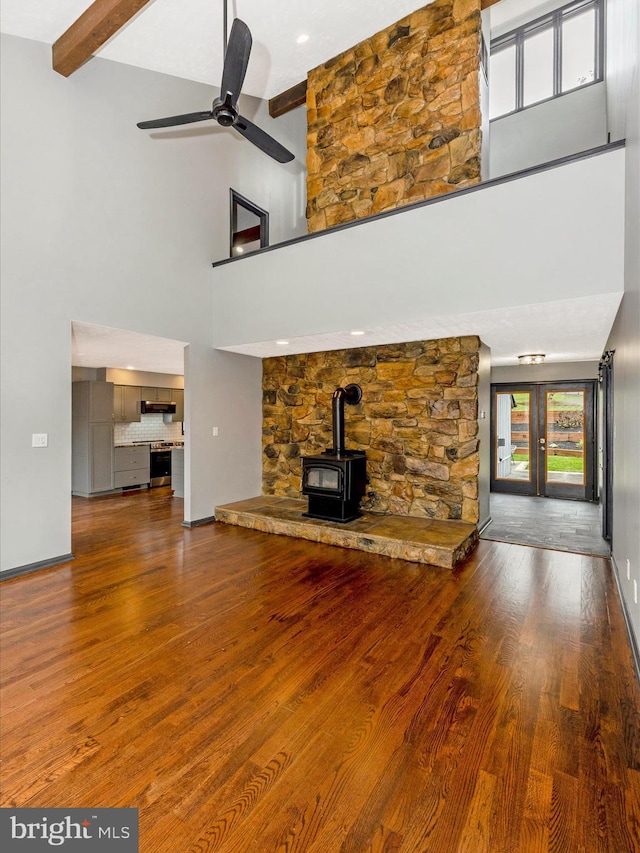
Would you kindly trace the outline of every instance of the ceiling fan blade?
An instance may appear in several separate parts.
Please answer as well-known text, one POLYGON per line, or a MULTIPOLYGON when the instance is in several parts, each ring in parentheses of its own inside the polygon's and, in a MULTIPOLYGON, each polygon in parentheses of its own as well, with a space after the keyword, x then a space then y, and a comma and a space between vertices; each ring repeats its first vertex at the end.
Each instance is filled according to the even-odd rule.
POLYGON ((247 139, 267 154, 280 163, 286 163, 295 159, 295 155, 289 151, 266 132, 242 116, 239 116, 233 126, 237 130, 247 139))
POLYGON ((179 115, 160 119, 141 122, 137 124, 137 128, 144 129, 163 128, 181 125, 196 122, 208 120, 213 118, 211 110, 201 112, 179 115))
POLYGON ((230 95, 230 105, 235 107, 242 88, 249 60, 252 43, 252 37, 248 27, 244 22, 237 18, 233 22, 226 51, 221 86, 221 96, 224 102, 230 95))

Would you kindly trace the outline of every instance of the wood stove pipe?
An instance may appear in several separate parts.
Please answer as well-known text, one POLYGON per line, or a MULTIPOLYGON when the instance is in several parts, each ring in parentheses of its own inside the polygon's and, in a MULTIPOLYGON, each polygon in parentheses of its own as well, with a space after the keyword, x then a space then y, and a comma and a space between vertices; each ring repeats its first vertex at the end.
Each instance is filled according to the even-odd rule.
POLYGON ((362 391, 360 386, 352 382, 344 387, 339 387, 333 392, 332 404, 333 452, 335 456, 341 456, 344 452, 344 403, 346 402, 351 405, 356 405, 362 400, 362 391))

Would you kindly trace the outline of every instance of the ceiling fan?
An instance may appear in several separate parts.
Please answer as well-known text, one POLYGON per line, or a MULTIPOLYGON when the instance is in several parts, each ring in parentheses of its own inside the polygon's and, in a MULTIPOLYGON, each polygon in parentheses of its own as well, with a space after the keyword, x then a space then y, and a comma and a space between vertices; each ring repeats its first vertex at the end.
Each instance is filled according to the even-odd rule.
POLYGON ((294 159, 294 155, 267 133, 238 113, 237 104, 248 65, 252 43, 252 37, 248 26, 237 17, 233 22, 225 52, 221 87, 221 96, 214 99, 211 110, 180 115, 154 120, 139 122, 136 127, 143 129, 164 128, 214 119, 223 127, 232 127, 264 152, 280 163, 290 162, 294 159))

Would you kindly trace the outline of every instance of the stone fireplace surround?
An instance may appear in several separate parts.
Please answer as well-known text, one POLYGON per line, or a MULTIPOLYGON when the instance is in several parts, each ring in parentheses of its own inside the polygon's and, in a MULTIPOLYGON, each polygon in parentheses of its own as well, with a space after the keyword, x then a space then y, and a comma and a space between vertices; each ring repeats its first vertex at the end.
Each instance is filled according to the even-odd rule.
POLYGON ((267 358, 263 363, 263 494, 289 498, 301 498, 301 456, 317 454, 331 447, 331 400, 335 387, 353 382, 362 386, 363 398, 360 404, 349 408, 345 418, 345 444, 348 449, 366 451, 369 482, 362 507, 365 512, 441 520, 462 520, 476 525, 479 517, 478 488, 478 369, 480 341, 476 336, 461 337, 267 358))

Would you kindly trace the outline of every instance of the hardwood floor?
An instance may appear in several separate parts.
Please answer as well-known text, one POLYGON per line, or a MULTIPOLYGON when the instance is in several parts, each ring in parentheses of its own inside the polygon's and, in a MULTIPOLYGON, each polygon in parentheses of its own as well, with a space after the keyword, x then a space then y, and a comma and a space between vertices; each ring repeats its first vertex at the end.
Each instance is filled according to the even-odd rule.
POLYGON ((631 853, 640 849, 640 696, 609 560, 486 541, 454 572, 219 524, 190 529, 181 527, 181 505, 164 488, 127 496, 74 500, 74 562, 1 584, 2 612, 2 806, 137 806, 140 814, 141 851, 245 853, 631 853))

